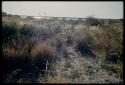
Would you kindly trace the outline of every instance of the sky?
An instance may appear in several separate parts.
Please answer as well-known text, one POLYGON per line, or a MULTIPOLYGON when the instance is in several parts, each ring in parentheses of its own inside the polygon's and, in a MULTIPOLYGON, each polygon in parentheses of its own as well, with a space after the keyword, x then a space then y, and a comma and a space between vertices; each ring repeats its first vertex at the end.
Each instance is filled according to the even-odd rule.
POLYGON ((63 17, 72 17, 85 18, 89 16, 93 16, 97 18, 114 19, 123 19, 123 2, 119 1, 101 2, 103 1, 99 2, 94 2, 90 1, 92 2, 82 1, 78 2, 58 1, 59 2, 53 1, 54 2, 47 1, 49 2, 41 1, 26 1, 28 2, 24 1, 2 1, 2 11, 7 13, 10 14, 22 15, 35 16, 46 16, 63 17))

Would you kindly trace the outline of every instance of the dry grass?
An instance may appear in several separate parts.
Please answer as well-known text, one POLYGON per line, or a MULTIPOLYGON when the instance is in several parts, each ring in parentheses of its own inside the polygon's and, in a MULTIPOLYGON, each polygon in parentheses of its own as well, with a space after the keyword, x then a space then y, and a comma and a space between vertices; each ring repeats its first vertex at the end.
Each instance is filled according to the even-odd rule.
POLYGON ((55 51, 54 53, 55 49, 53 47, 46 43, 40 43, 38 44, 33 47, 32 46, 31 53, 31 58, 34 60, 38 60, 47 61, 48 59, 49 62, 53 61, 55 56, 55 51))
MULTIPOLYGON (((107 24, 107 26, 102 26, 104 27, 98 26, 90 26, 89 28, 79 29, 78 30, 74 29, 70 29, 62 30, 65 32, 60 32, 62 31, 61 26, 62 26, 60 23, 58 27, 48 23, 45 24, 48 25, 44 27, 40 26, 37 27, 38 24, 34 24, 20 19, 14 19, 14 17, 10 17, 7 21, 7 17, 2 18, 4 19, 2 25, 3 25, 2 30, 3 30, 2 35, 3 39, 2 46, 2 52, 5 59, 5 71, 8 73, 10 69, 11 71, 10 73, 18 68, 22 70, 22 71, 27 70, 27 73, 34 71, 38 68, 39 69, 35 72, 39 75, 39 70, 45 70, 47 59, 49 63, 55 62, 57 60, 57 56, 61 56, 61 60, 63 61, 56 65, 58 66, 54 66, 51 68, 58 70, 59 64, 65 65, 69 65, 72 69, 72 65, 69 64, 73 63, 68 58, 70 54, 68 51, 68 47, 71 47, 76 50, 74 51, 75 53, 82 52, 80 53, 86 56, 89 55, 89 56, 93 53, 97 52, 97 55, 100 60, 106 59, 107 55, 109 55, 110 51, 115 51, 115 52, 120 54, 120 60, 121 58, 120 64, 121 62, 123 57, 121 54, 122 54, 123 44, 122 46, 123 40, 123 26, 120 24, 107 24), (12 19, 13 23, 10 23, 12 19), (26 23, 26 26, 24 26, 24 23, 26 23), (30 44, 34 44, 32 45, 30 47, 30 44), (73 48, 76 47, 77 49, 73 48), (48 28, 51 27, 50 29, 48 28), (60 29, 57 28, 59 27, 60 29)), ((68 83, 68 82, 72 83, 72 81, 70 77, 76 77, 76 79, 80 80, 81 73, 78 70, 78 72, 73 69, 70 70, 72 71, 68 73, 68 76, 64 71, 63 75, 56 73, 62 76, 59 77, 57 76, 48 75, 47 81, 44 82, 48 83, 68 83)), ((122 73, 122 66, 121 64, 115 65, 103 65, 110 70, 109 68, 113 68, 114 71, 115 69, 118 73, 122 73)), ((95 20, 89 25, 96 25, 98 24, 95 20)), ((105 64, 105 61, 101 63, 105 64)), ((56 24, 55 22, 52 24, 56 24)))

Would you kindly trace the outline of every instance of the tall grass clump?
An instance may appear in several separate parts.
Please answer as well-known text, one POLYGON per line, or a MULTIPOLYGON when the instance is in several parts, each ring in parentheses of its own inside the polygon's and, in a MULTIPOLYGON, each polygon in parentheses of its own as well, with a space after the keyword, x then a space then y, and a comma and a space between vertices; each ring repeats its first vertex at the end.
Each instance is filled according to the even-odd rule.
POLYGON ((36 66, 40 69, 45 69, 45 66, 47 62, 49 63, 53 63, 53 62, 55 59, 55 51, 54 47, 51 46, 46 43, 41 43, 43 42, 40 43, 36 45, 31 48, 31 53, 30 54, 31 60, 35 66, 36 66))
MULTIPOLYGON (((7 80, 13 81, 17 80, 22 77, 21 76, 25 75, 25 73, 28 73, 33 72, 34 67, 32 66, 32 62, 30 62, 29 55, 29 48, 31 42, 32 44, 31 40, 32 36, 34 31, 33 32, 33 27, 32 27, 29 25, 20 24, 21 21, 18 20, 18 18, 16 19, 13 17, 5 17, 3 18, 2 16, 2 50, 3 62, 2 66, 3 64, 3 70, 4 70, 3 72, 5 81, 9 81, 7 80), (7 77, 13 73, 14 70, 16 73, 16 79, 11 80, 11 78, 7 77), (16 71, 19 69, 21 71, 16 71)), ((9 76, 12 77, 14 76, 9 76)))

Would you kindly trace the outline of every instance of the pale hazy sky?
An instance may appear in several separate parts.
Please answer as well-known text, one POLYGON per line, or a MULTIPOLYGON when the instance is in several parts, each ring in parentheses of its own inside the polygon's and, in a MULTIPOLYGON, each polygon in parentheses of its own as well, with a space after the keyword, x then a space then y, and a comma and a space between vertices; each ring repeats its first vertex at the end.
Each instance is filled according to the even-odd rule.
POLYGON ((123 20, 123 2, 118 1, 116 2, 112 2, 114 1, 110 2, 109 1, 107 2, 87 2, 83 1, 79 2, 69 2, 65 1, 67 2, 61 1, 55 2, 54 0, 53 2, 47 1, 49 2, 41 1, 42 2, 38 1, 32 1, 28 2, 24 1, 10 1, 12 2, 7 1, 3 1, 2 4, 2 11, 6 12, 10 14, 24 15, 39 16, 39 15, 46 16, 51 16, 68 17, 81 17, 83 18, 89 16, 94 16, 98 18, 113 18, 117 19, 122 18, 123 20))

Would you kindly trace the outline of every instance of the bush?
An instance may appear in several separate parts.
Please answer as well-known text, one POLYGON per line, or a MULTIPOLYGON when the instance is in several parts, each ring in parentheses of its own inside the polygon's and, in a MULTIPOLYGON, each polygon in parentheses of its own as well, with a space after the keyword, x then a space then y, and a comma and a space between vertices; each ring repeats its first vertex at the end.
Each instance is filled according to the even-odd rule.
POLYGON ((90 26, 97 26, 102 24, 97 20, 97 19, 92 16, 89 16, 86 21, 87 25, 90 26))
POLYGON ((80 51, 83 56, 94 57, 95 57, 95 55, 92 51, 90 47, 89 47, 87 42, 83 39, 80 40, 80 42, 79 40, 76 48, 80 51))
POLYGON ((119 63, 120 59, 120 54, 115 52, 116 51, 112 51, 108 54, 110 55, 106 57, 106 59, 107 63, 111 63, 115 64, 119 63))
POLYGON ((12 38, 14 38, 12 39, 16 38, 19 33, 18 24, 14 22, 10 23, 3 23, 2 26, 2 33, 3 41, 6 41, 12 38))
POLYGON ((66 40, 67 45, 73 45, 74 39, 74 37, 72 33, 67 33, 66 37, 67 41, 66 40))
POLYGON ((33 36, 33 29, 32 31, 33 27, 25 24, 20 31, 22 35, 29 37, 29 38, 33 36))
POLYGON ((45 69, 45 66, 48 60, 49 63, 52 63, 55 59, 55 49, 46 43, 40 43, 36 45, 31 48, 31 51, 30 56, 32 61, 35 65, 36 67, 37 65, 39 69, 45 69))

